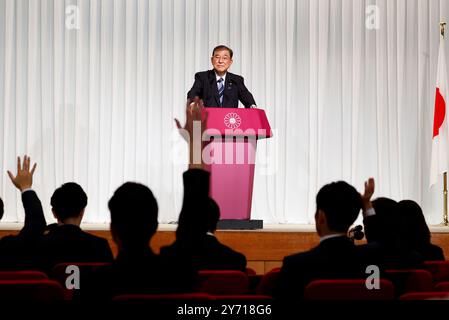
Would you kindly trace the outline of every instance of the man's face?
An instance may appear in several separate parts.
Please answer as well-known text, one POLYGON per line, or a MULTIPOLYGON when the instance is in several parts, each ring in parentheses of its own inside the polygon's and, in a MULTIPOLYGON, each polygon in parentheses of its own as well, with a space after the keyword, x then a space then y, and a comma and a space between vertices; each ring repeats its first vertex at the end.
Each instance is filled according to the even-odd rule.
POLYGON ((232 64, 233 61, 228 50, 224 49, 225 50, 217 50, 211 58, 211 62, 216 72, 220 75, 226 73, 229 68, 232 64))

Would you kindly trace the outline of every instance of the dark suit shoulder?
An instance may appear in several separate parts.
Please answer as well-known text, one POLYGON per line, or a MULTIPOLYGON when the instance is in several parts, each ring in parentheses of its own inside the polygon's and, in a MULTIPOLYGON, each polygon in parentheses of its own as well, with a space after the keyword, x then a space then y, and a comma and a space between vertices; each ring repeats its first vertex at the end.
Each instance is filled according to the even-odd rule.
POLYGON ((132 255, 128 255, 120 253, 116 260, 111 264, 98 269, 86 278, 85 285, 81 291, 81 298, 86 300, 91 299, 97 300, 108 299, 115 295, 129 293, 162 293, 189 292, 193 291, 197 272, 187 265, 180 263, 175 264, 163 259, 159 256, 153 254, 148 251, 146 254, 132 255))
POLYGON ((39 255, 44 266, 49 267, 59 262, 76 261, 80 262, 85 261, 111 261, 113 257, 112 252, 106 239, 90 234, 82 230, 78 226, 70 225, 62 225, 54 228, 44 237, 39 245, 39 255))
POLYGON ((433 252, 434 256, 436 259, 445 260, 444 252, 442 248, 436 245, 433 245, 432 243, 433 252))
POLYGON ((432 261, 445 260, 444 253, 443 249, 440 247, 436 245, 430 243, 426 246, 422 247, 417 250, 423 257, 424 261, 432 261))
POLYGON ((243 82, 244 80, 245 79, 241 76, 233 73, 228 72, 227 74, 227 78, 228 76, 233 80, 239 82, 243 82))
POLYGON ((198 78, 204 79, 213 78, 215 77, 215 72, 212 70, 205 70, 207 71, 202 71, 195 73, 195 77, 198 78))
POLYGON ((284 261, 289 262, 291 262, 297 260, 301 260, 304 258, 311 257, 309 256, 314 256, 316 251, 317 251, 317 247, 315 247, 307 251, 295 253, 284 257, 284 261))
POLYGON ((68 239, 70 238, 74 238, 82 240, 98 241, 102 241, 106 239, 94 235, 84 231, 77 226, 71 225, 62 225, 52 228, 45 236, 43 241, 49 241, 54 239, 64 238, 68 239))
POLYGON ((4 245, 9 243, 12 242, 16 241, 17 237, 18 236, 12 235, 8 235, 3 237, 0 239, 0 245, 4 245))
POLYGON ((309 250, 310 251, 301 252, 289 255, 289 256, 284 257, 283 264, 283 266, 287 266, 304 263, 306 261, 314 260, 318 258, 319 256, 319 251, 318 247, 316 247, 309 250))
POLYGON ((217 251, 221 251, 226 254, 231 255, 232 255, 239 258, 244 258, 246 261, 246 257, 241 253, 236 251, 230 247, 221 243, 213 236, 207 236, 205 242, 209 242, 210 247, 214 249, 217 249, 217 251))

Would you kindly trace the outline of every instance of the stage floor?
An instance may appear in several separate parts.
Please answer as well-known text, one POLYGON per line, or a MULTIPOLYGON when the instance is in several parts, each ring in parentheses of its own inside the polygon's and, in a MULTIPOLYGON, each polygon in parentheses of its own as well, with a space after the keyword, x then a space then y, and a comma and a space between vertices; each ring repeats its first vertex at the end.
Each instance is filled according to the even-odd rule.
MULTIPOLYGON (((258 274, 263 274, 276 267, 280 267, 282 263, 283 258, 287 255, 307 250, 317 245, 319 241, 314 225, 276 224, 266 224, 262 230, 221 230, 216 233, 217 238, 223 243, 244 254, 247 258, 249 267, 253 268, 258 274)), ((171 244, 175 238, 176 224, 161 224, 151 242, 151 246, 155 252, 159 252, 160 247, 171 244)), ((446 257, 449 261, 449 227, 437 226, 430 226, 432 234, 432 242, 442 247, 446 257)), ((109 224, 83 224, 82 228, 91 233, 108 239, 108 240, 115 255, 117 250, 109 231, 109 224)), ((0 223, 0 237, 9 234, 15 234, 22 228, 21 224, 0 223)))

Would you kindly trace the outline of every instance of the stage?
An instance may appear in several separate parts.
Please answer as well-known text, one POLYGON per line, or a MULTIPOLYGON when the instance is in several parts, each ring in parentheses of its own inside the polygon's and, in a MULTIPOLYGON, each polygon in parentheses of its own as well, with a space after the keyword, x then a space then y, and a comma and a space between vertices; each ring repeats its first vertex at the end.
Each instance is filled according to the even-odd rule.
MULTIPOLYGON (((282 225, 278 224, 274 225, 266 224, 262 230, 240 230, 236 231, 230 230, 217 231, 216 235, 221 242, 244 254, 247 258, 248 262, 248 267, 252 268, 259 274, 263 274, 272 269, 281 266, 283 257, 296 252, 307 250, 314 246, 318 243, 319 239, 316 234, 314 225, 298 225, 290 224, 282 225)), ((151 246, 155 252, 159 252, 160 247, 172 243, 175 238, 176 224, 161 224, 151 242, 151 246)), ((432 234, 432 242, 442 247, 446 257, 449 261, 449 227, 434 226, 430 226, 432 234)), ((84 230, 96 235, 107 238, 115 255, 117 250, 109 231, 109 224, 82 224, 84 230)), ((17 224, 2 223, 0 226, 0 237, 10 234, 16 234, 23 225, 17 224)))

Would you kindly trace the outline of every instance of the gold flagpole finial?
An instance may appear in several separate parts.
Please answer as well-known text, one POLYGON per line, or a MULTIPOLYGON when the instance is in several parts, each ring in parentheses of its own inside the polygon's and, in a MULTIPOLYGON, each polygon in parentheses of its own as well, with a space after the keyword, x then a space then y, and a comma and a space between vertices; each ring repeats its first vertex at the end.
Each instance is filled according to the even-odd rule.
POLYGON ((441 35, 444 39, 445 35, 445 27, 446 23, 445 22, 441 22, 440 25, 440 29, 441 35))

